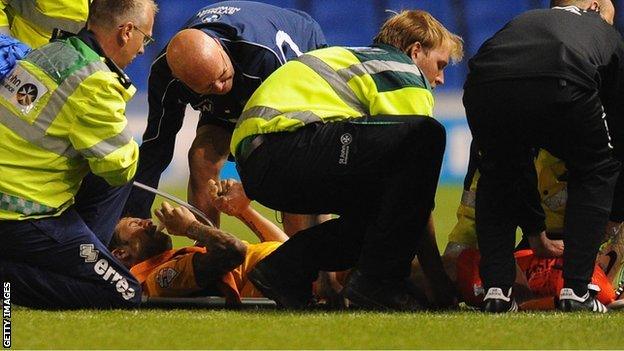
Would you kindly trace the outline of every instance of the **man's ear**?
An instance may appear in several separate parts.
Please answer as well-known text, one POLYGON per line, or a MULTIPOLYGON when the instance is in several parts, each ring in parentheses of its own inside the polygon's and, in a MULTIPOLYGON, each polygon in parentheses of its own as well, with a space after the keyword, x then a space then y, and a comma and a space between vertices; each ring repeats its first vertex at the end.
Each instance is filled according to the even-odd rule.
POLYGON ((133 34, 132 33, 134 26, 135 25, 131 22, 127 22, 124 24, 120 25, 117 38, 120 45, 122 46, 126 44, 130 39, 133 34))
POLYGON ((600 3, 597 1, 592 1, 589 7, 588 6, 588 10, 595 11, 599 11, 600 9, 600 3))
POLYGON ((419 55, 423 52, 423 48, 421 43, 420 42, 416 42, 410 46, 409 52, 409 56, 415 61, 418 55, 419 55))

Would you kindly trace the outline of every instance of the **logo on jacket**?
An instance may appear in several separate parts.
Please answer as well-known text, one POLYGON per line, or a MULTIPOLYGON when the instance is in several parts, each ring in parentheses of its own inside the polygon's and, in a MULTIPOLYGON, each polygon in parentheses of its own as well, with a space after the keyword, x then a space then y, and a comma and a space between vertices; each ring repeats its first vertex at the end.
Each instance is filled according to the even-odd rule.
POLYGON ((34 84, 26 83, 19 88, 16 94, 16 99, 19 104, 25 106, 31 105, 38 97, 38 89, 34 84))
POLYGON ((340 140, 343 145, 349 145, 352 141, 352 135, 348 133, 346 133, 341 136, 340 140))
POLYGON ((45 95, 48 91, 45 85, 36 77, 18 65, 2 80, 0 82, 0 95, 7 100, 19 111, 25 115, 29 113, 35 105, 40 97, 45 95))
POLYGON ((171 284, 174 279, 178 276, 178 272, 172 268, 168 267, 163 269, 162 269, 157 273, 156 280, 158 284, 161 288, 168 288, 171 284))
POLYGON ((126 277, 118 272, 112 264, 104 258, 98 260, 99 250, 96 250, 94 244, 81 244, 79 248, 79 253, 80 257, 84 258, 85 263, 93 263, 93 271, 105 281, 114 286, 116 291, 126 300, 129 300, 135 296, 135 289, 131 286, 126 277))
POLYGON ((213 111, 213 104, 212 99, 208 98, 205 98, 193 106, 193 109, 200 112, 204 113, 208 113, 213 111))
POLYGON ((134 288, 130 286, 130 284, 124 275, 120 274, 111 263, 109 263, 105 258, 101 258, 94 264, 93 268, 94 272, 98 275, 105 281, 112 285, 114 285, 117 292, 121 295, 123 299, 128 300, 134 297, 136 293, 134 288))
POLYGON ((197 18, 201 18, 204 17, 201 22, 209 22, 214 21, 221 17, 221 15, 232 15, 236 13, 241 10, 241 8, 230 6, 221 6, 202 10, 197 14, 197 18), (219 17, 214 18, 214 15, 218 15, 219 17))
POLYGON ((339 162, 337 163, 345 165, 348 163, 349 151, 349 146, 353 140, 353 136, 349 133, 345 133, 340 137, 340 141, 342 145, 340 153, 339 162))
POLYGON ((222 16, 219 14, 212 14, 212 15, 208 17, 203 19, 202 21, 205 23, 209 23, 217 21, 222 16))
POLYGON ((99 251, 95 249, 93 244, 81 244, 80 247, 80 256, 83 257, 85 262, 88 263, 96 262, 98 258, 99 252, 99 251))

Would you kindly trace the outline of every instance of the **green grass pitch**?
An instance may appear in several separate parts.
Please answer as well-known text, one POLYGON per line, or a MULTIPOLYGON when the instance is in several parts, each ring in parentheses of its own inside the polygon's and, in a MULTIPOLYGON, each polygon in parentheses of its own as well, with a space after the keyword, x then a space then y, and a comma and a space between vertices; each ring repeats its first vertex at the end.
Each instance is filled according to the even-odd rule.
MULTIPOLYGON (((81 311, 59 312, 37 311, 15 307, 12 312, 12 347, 16 349, 332 349, 536 349, 622 349, 624 345, 620 328, 624 323, 624 312, 605 315, 545 313, 520 313, 511 315, 493 316, 471 311, 432 313, 309 312, 299 313, 272 311, 145 310, 135 311, 81 311)), ((458 187, 442 186, 438 192, 434 215, 441 249, 446 245, 446 236, 455 222, 455 211, 462 190, 458 187)), ((235 221, 224 217, 222 227, 246 240, 255 241, 253 234, 235 221)), ((264 214, 274 219, 274 211, 261 209, 264 214)), ((176 240, 175 245, 187 245, 188 241, 176 240)), ((164 189, 182 195, 173 189, 164 189)))

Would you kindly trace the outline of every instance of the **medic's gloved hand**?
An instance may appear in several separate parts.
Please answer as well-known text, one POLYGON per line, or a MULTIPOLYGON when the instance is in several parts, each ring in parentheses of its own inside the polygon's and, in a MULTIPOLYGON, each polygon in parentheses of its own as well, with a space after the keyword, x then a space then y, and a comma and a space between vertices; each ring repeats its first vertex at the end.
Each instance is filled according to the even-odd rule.
POLYGON ((0 34, 0 79, 4 78, 13 68, 15 65, 17 60, 24 58, 31 50, 27 45, 12 37, 4 34, 0 34))

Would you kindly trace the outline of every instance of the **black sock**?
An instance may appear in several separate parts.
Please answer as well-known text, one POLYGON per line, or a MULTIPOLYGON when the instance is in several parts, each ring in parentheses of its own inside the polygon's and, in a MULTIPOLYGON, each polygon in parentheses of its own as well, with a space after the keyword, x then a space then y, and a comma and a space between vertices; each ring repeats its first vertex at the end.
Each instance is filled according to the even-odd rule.
POLYGON ((587 287, 588 283, 586 281, 573 279, 567 279, 564 283, 564 288, 571 288, 578 297, 583 297, 588 292, 588 288, 587 287))

